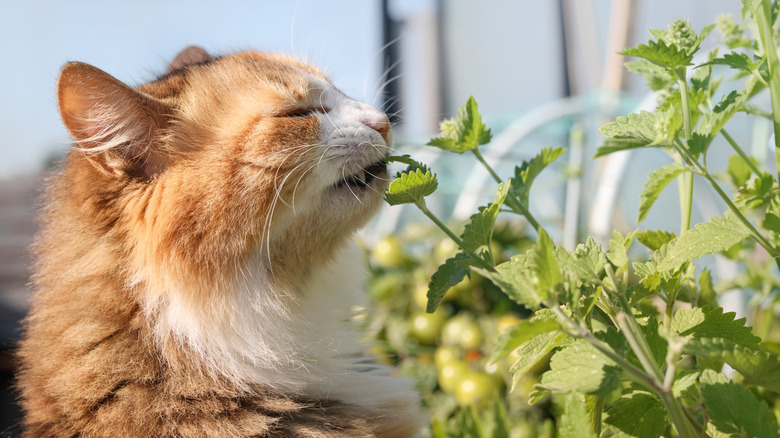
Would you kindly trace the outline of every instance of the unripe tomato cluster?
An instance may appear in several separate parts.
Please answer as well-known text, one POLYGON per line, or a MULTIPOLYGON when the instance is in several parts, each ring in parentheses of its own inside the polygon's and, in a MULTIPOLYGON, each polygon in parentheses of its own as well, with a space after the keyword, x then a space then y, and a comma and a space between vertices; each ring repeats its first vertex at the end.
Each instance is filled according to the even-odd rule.
MULTIPOLYGON (((418 254, 404 237, 388 236, 379 240, 370 250, 370 259, 373 273, 370 290, 376 309, 371 326, 375 328, 380 347, 379 355, 400 368, 401 372, 419 381, 424 401, 433 416, 445 419, 455 414, 459 407, 473 406, 481 411, 491 410, 497 397, 503 398, 511 411, 523 421, 518 422, 517 430, 523 432, 512 436, 535 437, 534 428, 527 425, 529 417, 533 424, 546 414, 527 404, 528 395, 536 381, 532 377, 517 384, 513 393, 508 393, 512 380, 509 370, 517 359, 516 353, 493 364, 489 360, 500 333, 517 324, 525 310, 510 301, 491 283, 475 274, 466 278, 447 292, 440 307, 433 313, 426 313, 428 282, 438 266, 457 251, 456 245, 449 240, 421 245, 418 254)), ((492 249, 494 257, 500 257, 503 246, 495 242, 492 249)))

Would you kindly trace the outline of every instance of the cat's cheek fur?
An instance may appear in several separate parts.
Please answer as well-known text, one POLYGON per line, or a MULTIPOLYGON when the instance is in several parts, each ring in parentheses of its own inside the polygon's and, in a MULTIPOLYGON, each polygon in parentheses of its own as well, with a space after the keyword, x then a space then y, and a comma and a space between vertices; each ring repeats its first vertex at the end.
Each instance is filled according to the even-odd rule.
POLYGON ((389 122, 383 113, 345 97, 315 68, 285 57, 251 52, 218 58, 193 48, 184 52, 160 79, 133 89, 94 67, 76 63, 63 67, 58 89, 63 120, 77 143, 48 189, 41 233, 35 247, 34 295, 20 348, 19 384, 28 436, 327 437, 412 437, 422 426, 419 398, 411 381, 391 375, 394 370, 365 355, 369 348, 351 310, 364 304, 365 260, 349 238, 379 209, 387 182, 383 162, 389 150, 389 122), (370 181, 354 180, 366 168, 376 173, 370 181))

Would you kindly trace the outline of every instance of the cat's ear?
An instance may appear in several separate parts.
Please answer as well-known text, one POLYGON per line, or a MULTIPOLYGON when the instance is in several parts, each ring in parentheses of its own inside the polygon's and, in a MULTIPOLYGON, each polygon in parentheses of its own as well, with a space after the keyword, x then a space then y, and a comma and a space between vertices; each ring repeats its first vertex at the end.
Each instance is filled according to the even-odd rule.
POLYGON ((202 48, 198 46, 189 46, 181 51, 170 64, 166 72, 168 74, 191 65, 203 63, 212 60, 212 57, 202 48))
POLYGON ((64 66, 60 73, 57 86, 57 98, 61 118, 77 145, 99 169, 113 175, 133 175, 150 177, 162 171, 165 164, 164 153, 156 148, 154 144, 168 112, 163 103, 130 87, 99 69, 88 64, 73 62, 64 66))

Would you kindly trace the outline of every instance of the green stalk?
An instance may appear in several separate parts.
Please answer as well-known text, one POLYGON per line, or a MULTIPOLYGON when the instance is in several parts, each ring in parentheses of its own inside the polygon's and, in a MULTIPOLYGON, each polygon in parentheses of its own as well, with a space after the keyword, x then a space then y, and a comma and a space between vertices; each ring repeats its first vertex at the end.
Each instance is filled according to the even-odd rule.
POLYGON ((448 227, 442 222, 428 209, 423 200, 418 201, 420 202, 415 202, 415 205, 432 221, 467 254, 480 264, 482 268, 490 270, 494 267, 488 264, 480 257, 472 251, 466 250, 464 242, 448 227))
MULTIPOLYGON (((748 229, 756 242, 760 244, 774 258, 780 257, 780 253, 752 224, 742 213, 739 209, 732 201, 728 195, 723 191, 707 170, 696 161, 689 157, 684 149, 678 145, 673 144, 673 147, 688 161, 695 166, 698 174, 705 178, 708 182, 729 207, 729 208, 748 229)), ((778 265, 780 268, 780 260, 777 260, 778 265)))
POLYGON ((770 22, 771 12, 770 0, 762 0, 761 4, 755 12, 755 18, 759 33, 759 40, 761 47, 767 58, 769 78, 769 90, 773 113, 772 117, 773 123, 775 147, 775 157, 777 165, 778 179, 780 179, 780 63, 778 60, 777 50, 774 41, 774 32, 773 23, 770 22))
POLYGON ((744 152, 734 140, 734 139, 722 128, 720 132, 732 147, 735 151, 743 160, 746 164, 756 176, 760 175, 760 170, 756 166, 752 159, 744 152))
MULTIPOLYGON (((693 175, 689 172, 685 172, 677 178, 680 185, 681 225, 680 235, 690 228, 693 197, 693 175)), ((685 137, 685 145, 692 136, 692 125, 686 75, 685 71, 683 68, 680 72, 676 72, 678 77, 678 84, 681 95, 683 122, 685 137)))
MULTIPOLYGON (((507 196, 505 203, 511 207, 514 213, 524 216, 535 230, 539 230, 540 225, 530 212, 527 206, 523 206, 510 192, 507 196)), ((500 184, 503 183, 502 179, 486 161, 477 148, 471 150, 477 159, 485 168, 496 182, 500 184)))

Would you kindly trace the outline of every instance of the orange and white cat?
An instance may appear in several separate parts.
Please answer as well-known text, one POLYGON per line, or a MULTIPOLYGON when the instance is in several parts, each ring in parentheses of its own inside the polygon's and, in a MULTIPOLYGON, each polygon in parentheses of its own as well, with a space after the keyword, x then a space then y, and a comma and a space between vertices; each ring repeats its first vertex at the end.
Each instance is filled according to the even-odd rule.
POLYGON ((195 47, 184 50, 161 78, 133 89, 87 63, 69 63, 62 69, 58 83, 58 110, 76 143, 49 184, 41 234, 35 246, 34 294, 19 352, 21 369, 18 380, 27 436, 66 437, 414 437, 423 424, 415 385, 367 356, 364 336, 351 322, 351 308, 363 302, 364 273, 362 256, 349 237, 379 209, 387 182, 386 160, 391 140, 389 121, 382 112, 344 96, 318 69, 288 57, 250 52, 215 58, 195 47))

